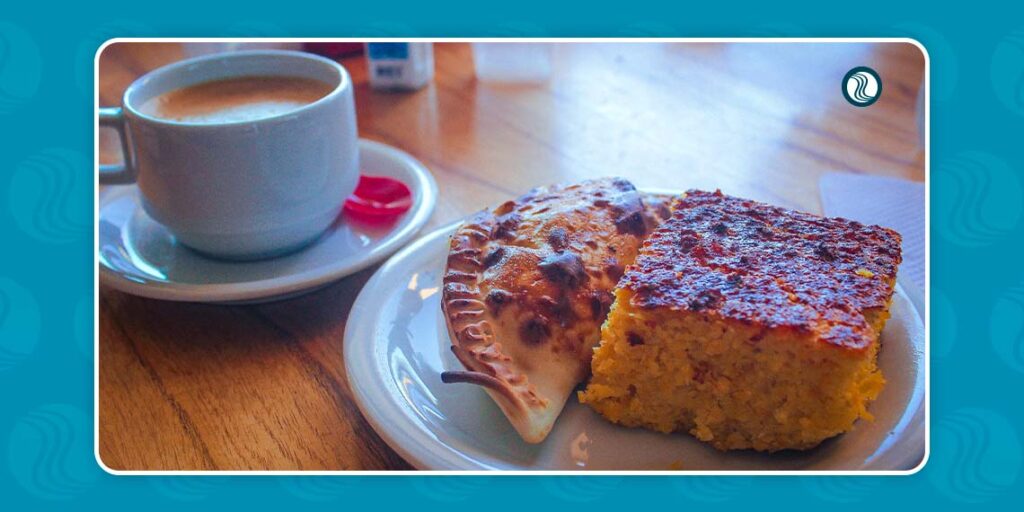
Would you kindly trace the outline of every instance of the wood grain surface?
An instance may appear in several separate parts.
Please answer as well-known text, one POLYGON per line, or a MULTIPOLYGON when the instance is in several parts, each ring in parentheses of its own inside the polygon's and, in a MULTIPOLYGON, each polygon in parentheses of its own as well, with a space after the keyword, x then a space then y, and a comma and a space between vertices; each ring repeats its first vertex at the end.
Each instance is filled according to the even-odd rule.
MULTIPOLYGON (((911 44, 778 44, 584 43, 555 45, 551 80, 538 86, 484 84, 475 79, 470 46, 458 43, 435 44, 436 72, 433 84, 411 94, 370 90, 362 57, 341 60, 354 79, 360 136, 400 147, 421 160, 433 173, 441 189, 438 205, 426 231, 541 185, 607 175, 622 175, 641 187, 708 188, 819 213, 818 179, 824 172, 841 171, 924 180, 925 167, 916 118, 916 98, 924 76, 924 56, 911 44), (839 93, 845 71, 860 65, 872 66, 881 75, 885 90, 876 105, 854 108, 839 93)), ((348 387, 342 357, 343 333, 349 308, 374 267, 309 294, 281 302, 248 306, 218 306, 149 300, 102 288, 99 295, 99 453, 106 466, 123 470, 298 470, 409 469, 409 465, 384 443, 359 412, 348 387)), ((100 104, 115 105, 126 87, 139 75, 185 56, 182 45, 166 43, 118 43, 105 49, 99 63, 100 104)), ((104 129, 98 149, 102 162, 117 160, 117 140, 104 129)))

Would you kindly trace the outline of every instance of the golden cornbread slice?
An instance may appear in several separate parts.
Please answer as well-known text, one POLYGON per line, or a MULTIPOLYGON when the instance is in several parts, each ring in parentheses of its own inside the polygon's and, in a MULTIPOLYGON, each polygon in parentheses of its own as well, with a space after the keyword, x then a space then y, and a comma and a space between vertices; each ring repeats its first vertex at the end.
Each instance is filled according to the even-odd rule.
POLYGON ((691 191, 675 203, 672 217, 651 234, 620 282, 592 362, 593 377, 579 399, 613 422, 668 432, 684 430, 719 449, 753 449, 763 451, 811 448, 828 438, 850 430, 858 418, 871 418, 867 405, 877 397, 885 382, 875 363, 901 257, 899 235, 891 230, 836 218, 825 218, 715 193, 691 191))

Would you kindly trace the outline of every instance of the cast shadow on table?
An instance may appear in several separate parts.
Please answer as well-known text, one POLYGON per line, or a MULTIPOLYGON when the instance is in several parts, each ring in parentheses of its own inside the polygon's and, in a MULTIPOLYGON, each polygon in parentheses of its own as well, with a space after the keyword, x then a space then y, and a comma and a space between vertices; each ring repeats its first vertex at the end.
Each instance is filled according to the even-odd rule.
MULTIPOLYGON (((139 297, 108 289, 101 290, 100 299, 101 320, 108 316, 104 310, 116 309, 123 310, 118 318, 146 318, 146 329, 160 333, 171 333, 185 329, 192 330, 191 326, 202 326, 203 333, 195 336, 175 336, 174 343, 192 344, 205 343, 229 344, 236 343, 252 344, 254 340, 239 334, 250 334, 262 324, 280 332, 272 338, 286 340, 293 338, 318 337, 337 332, 339 345, 347 314, 359 292, 380 265, 375 265, 328 285, 303 294, 285 299, 262 303, 235 305, 166 301, 139 297)), ((151 336, 148 341, 159 341, 158 336, 151 336)))

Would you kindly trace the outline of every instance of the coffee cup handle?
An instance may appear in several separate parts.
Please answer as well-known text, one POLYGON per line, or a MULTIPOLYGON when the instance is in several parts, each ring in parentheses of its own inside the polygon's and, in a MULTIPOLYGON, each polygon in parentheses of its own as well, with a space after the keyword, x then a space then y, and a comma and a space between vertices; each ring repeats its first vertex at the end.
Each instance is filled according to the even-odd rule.
POLYGON ((135 181, 135 170, 133 164, 132 152, 126 134, 124 115, 121 107, 103 107, 98 110, 99 127, 109 127, 116 130, 119 138, 124 162, 120 164, 100 164, 99 169, 99 182, 104 185, 128 184, 135 181))

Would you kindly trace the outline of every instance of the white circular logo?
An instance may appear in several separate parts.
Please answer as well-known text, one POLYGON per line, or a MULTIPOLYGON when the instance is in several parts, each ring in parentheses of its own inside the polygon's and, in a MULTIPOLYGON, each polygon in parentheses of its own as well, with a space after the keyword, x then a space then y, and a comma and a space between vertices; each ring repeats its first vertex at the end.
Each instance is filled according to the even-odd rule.
POLYGON ((882 89, 882 83, 880 77, 873 69, 861 66, 850 70, 845 76, 843 81, 842 88, 843 96, 853 105, 859 107, 866 107, 876 102, 881 95, 882 89))

